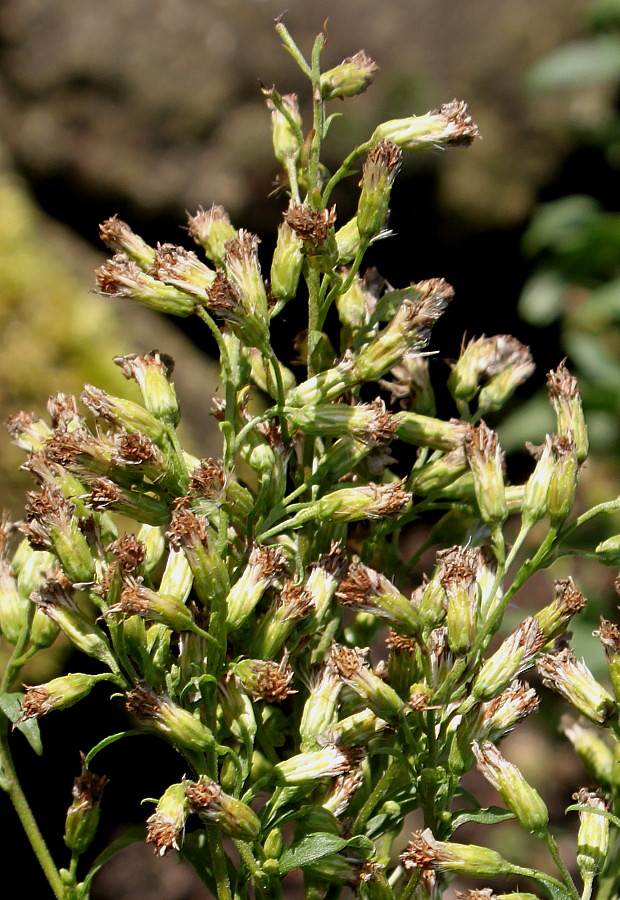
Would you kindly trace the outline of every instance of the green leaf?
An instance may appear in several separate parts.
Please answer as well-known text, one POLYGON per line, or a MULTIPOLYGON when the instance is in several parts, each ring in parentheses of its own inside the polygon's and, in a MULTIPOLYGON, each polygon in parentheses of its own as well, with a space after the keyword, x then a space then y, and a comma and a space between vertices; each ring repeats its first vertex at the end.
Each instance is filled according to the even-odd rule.
POLYGON ((611 813, 610 811, 582 804, 574 804, 566 808, 565 813, 573 811, 585 812, 603 816, 611 821, 616 827, 620 829, 620 818, 611 813))
POLYGON ((21 722, 18 721, 21 715, 22 708, 21 706, 22 692, 0 693, 0 708, 18 730, 23 733, 31 747, 37 755, 41 756, 43 752, 43 748, 38 721, 36 718, 31 718, 21 722))
POLYGON ((365 836, 359 835, 349 839, 345 839, 337 835, 325 832, 316 832, 303 838, 285 850, 279 860, 279 873, 284 875, 296 868, 303 868, 311 863, 332 853, 338 852, 348 846, 364 851, 370 852, 375 845, 365 836))
POLYGON ((614 35, 602 35, 597 37, 567 43, 548 56, 531 69, 527 81, 528 87, 535 91, 546 91, 562 89, 582 88, 591 85, 613 82, 620 78, 620 40, 614 35))
POLYGON ((139 730, 133 729, 110 735, 101 741, 90 750, 85 759, 85 764, 88 768, 96 755, 103 749, 108 746, 125 737, 136 735, 144 735, 147 733, 139 730))
POLYGON ((475 810, 464 810, 457 813, 452 819, 452 833, 459 827, 464 824, 472 822, 478 824, 491 825, 511 819, 516 818, 513 814, 502 808, 494 806, 475 810))
POLYGON ((93 863, 82 885, 82 895, 87 898, 93 878, 96 874, 114 855, 133 843, 144 842, 146 837, 146 830, 142 827, 135 827, 129 829, 120 837, 114 841, 99 854, 93 863))
POLYGON ((528 877, 537 882, 546 895, 552 900, 574 900, 573 894, 565 887, 557 883, 551 882, 540 876, 534 871, 528 873, 528 877))
POLYGON ((540 328, 546 327, 561 316, 564 311, 564 299, 567 289, 566 280, 553 271, 546 270, 533 275, 525 284, 518 302, 518 308, 519 316, 525 321, 540 328))

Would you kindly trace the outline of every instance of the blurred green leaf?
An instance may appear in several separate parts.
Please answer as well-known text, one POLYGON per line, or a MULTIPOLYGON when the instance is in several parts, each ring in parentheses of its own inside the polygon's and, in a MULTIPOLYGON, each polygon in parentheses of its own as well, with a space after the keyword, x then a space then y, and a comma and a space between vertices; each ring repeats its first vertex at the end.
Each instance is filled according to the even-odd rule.
POLYGON ((518 311, 521 318, 525 321, 537 327, 546 327, 559 318, 564 312, 563 296, 566 289, 566 282, 555 271, 546 270, 533 275, 526 283, 518 302, 518 311))
POLYGON ((573 42, 564 45, 548 56, 530 70, 527 80, 527 85, 530 90, 542 92, 560 89, 581 88, 591 85, 615 81, 620 79, 620 39, 613 35, 606 34, 573 42))

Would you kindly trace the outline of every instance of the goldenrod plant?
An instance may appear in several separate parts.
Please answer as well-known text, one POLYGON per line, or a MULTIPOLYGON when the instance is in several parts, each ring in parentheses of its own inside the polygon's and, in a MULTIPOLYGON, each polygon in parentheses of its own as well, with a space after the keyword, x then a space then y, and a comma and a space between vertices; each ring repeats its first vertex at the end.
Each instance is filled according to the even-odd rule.
MULTIPOLYGON (((13 652, 2 682, 1 787, 9 794, 56 899, 84 900, 100 867, 131 840, 146 840, 157 855, 177 854, 191 863, 217 900, 283 899, 288 874, 298 869, 307 900, 353 895, 369 900, 441 897, 456 876, 462 898, 574 900, 618 896, 620 630, 605 620, 597 631, 609 664, 610 684, 602 685, 565 642, 568 627, 587 601, 569 576, 557 580, 549 601, 509 630, 504 611, 532 576, 569 552, 576 532, 593 517, 618 510, 618 499, 575 514, 575 495, 589 445, 577 384, 563 362, 547 378, 557 428, 533 454, 532 472, 523 484, 507 484, 501 445, 483 417, 497 413, 533 369, 529 350, 509 335, 470 339, 447 375, 454 416, 438 417, 429 372, 432 329, 454 294, 441 277, 399 287, 360 267, 371 243, 386 236, 390 196, 404 152, 469 146, 479 134, 464 102, 454 100, 427 114, 383 123, 331 173, 321 163, 321 148, 334 121, 326 106, 367 89, 377 65, 361 52, 322 73, 323 34, 318 35, 307 61, 280 19, 276 33, 311 85, 312 123, 303 122, 297 97, 265 87, 282 190, 288 197, 268 275, 259 262, 256 238, 215 206, 190 217, 189 233, 205 255, 166 243, 152 248, 114 216, 102 226, 102 238, 114 255, 97 272, 98 291, 174 315, 199 317, 219 348, 223 393, 213 406, 223 439, 222 460, 198 459, 184 451, 177 434, 180 411, 171 377, 174 362, 161 351, 115 359, 124 374, 140 386, 141 404, 86 385, 80 399, 58 394, 49 401, 50 422, 23 412, 9 420, 9 433, 29 455, 25 465, 35 479, 22 522, 1 527, 0 627, 13 652), (66 861, 52 859, 15 772, 11 752, 41 751, 40 719, 79 702, 99 683, 129 714, 126 732, 110 734, 82 757, 65 824, 66 861), (499 747, 504 736, 535 712, 547 686, 575 708, 561 727, 589 772, 566 815, 576 825, 573 858, 562 859, 544 796, 499 747), (173 746, 185 769, 143 815, 144 829, 119 839, 88 864, 108 780, 99 771, 112 753, 132 754, 135 733, 148 733, 173 746), (549 871, 461 837, 465 823, 495 824, 512 819, 549 854, 549 871), (90 673, 72 672, 22 689, 21 667, 61 632, 88 658, 90 673), (277 357, 271 342, 272 323, 286 305, 307 303, 307 333, 296 342, 304 367, 301 380, 277 357), (332 193, 350 175, 360 179, 357 214, 340 222, 332 193), (462 781, 476 767, 498 796, 498 805, 482 806, 462 781), (415 521, 428 537, 412 552, 405 536, 415 521), (340 322, 338 350, 324 326, 329 313, 340 322), (426 577, 418 576, 418 561, 435 552, 426 577), (523 677, 537 666, 541 681, 532 687, 523 677), (398 452, 409 469, 393 472, 398 452)), ((591 551, 603 564, 619 563, 619 539, 591 551)))

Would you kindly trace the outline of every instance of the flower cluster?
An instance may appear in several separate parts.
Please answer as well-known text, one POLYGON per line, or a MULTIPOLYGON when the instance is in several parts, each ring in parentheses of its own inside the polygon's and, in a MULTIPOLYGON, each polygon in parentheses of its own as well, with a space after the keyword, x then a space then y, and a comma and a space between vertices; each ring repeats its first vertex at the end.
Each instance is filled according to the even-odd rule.
MULTIPOLYGON (((167 787, 146 823, 146 837, 160 856, 174 850, 193 862, 214 897, 282 897, 281 880, 294 868, 303 869, 311 897, 334 896, 346 884, 367 900, 439 896, 451 876, 526 876, 556 897, 574 898, 576 887, 556 852, 545 801, 496 744, 537 707, 538 695, 521 677, 532 668, 608 738, 575 721, 564 728, 577 751, 608 790, 615 789, 612 741, 617 738, 620 642, 616 625, 603 621, 600 632, 612 675, 612 694, 559 641, 586 601, 570 578, 555 582, 555 598, 505 633, 503 611, 524 582, 558 556, 581 521, 570 517, 588 440, 577 386, 563 363, 548 378, 557 429, 534 454, 533 472, 522 485, 508 483, 499 438, 481 417, 499 410, 534 369, 528 349, 507 334, 470 340, 446 379, 457 418, 437 416, 427 354, 433 327, 454 295, 440 277, 394 289, 376 273, 359 270, 365 251, 386 229, 390 194, 405 152, 431 146, 469 147, 478 133, 464 103, 453 101, 426 115, 385 122, 330 175, 320 163, 327 101, 354 96, 367 87, 377 66, 362 52, 317 75, 324 35, 317 37, 310 67, 280 20, 277 32, 313 85, 314 119, 306 136, 296 96, 264 90, 271 111, 274 149, 289 196, 267 278, 258 255, 258 237, 234 225, 218 205, 189 218, 189 233, 204 255, 170 244, 151 247, 115 216, 103 224, 100 235, 114 255, 97 272, 98 291, 178 316, 197 315, 211 331, 219 348, 224 392, 214 411, 224 438, 222 460, 198 459, 183 449, 177 431, 180 416, 171 358, 158 351, 114 360, 140 390, 141 402, 124 400, 88 384, 79 400, 58 394, 49 403, 50 424, 22 412, 8 423, 13 440, 30 453, 26 467, 37 481, 20 524, 3 523, 0 545, 0 630, 15 648, 4 678, 5 690, 18 680, 23 663, 61 633, 102 671, 94 675, 71 673, 25 689, 12 721, 37 742, 37 718, 81 701, 101 682, 110 682, 136 728, 165 740, 182 756, 188 775, 167 787), (476 765, 521 827, 546 843, 560 864, 561 879, 509 861, 493 849, 452 841, 454 830, 467 819, 459 779, 476 765), (289 301, 308 294, 307 333, 296 342, 304 369, 300 380, 278 359, 271 344, 271 322, 289 301), (331 192, 363 156, 358 205, 353 219, 340 224, 331 192), (413 521, 432 522, 426 542, 407 558, 400 537, 413 521), (419 810, 424 824, 397 859, 391 849, 413 810, 419 810), (333 304, 341 322, 339 352, 334 350, 324 324, 333 304), (548 532, 535 553, 522 553, 532 529, 544 520, 548 532), (430 546, 437 555, 427 575, 414 578, 416 564, 430 546), (509 547, 505 534, 508 517, 521 525, 509 547), (409 467, 394 469, 396 439, 409 467), (260 414, 249 400, 260 393, 268 399, 260 414), (11 555, 11 534, 24 535, 11 555)), ((88 771, 98 746, 83 761, 64 835, 75 861, 61 875, 41 850, 56 897, 87 897, 91 876, 76 882, 77 859, 95 836, 105 779, 88 771)), ((581 821, 576 859, 586 885, 603 872, 609 832, 606 800, 587 792, 578 796, 581 821)), ((492 897, 486 887, 468 896, 492 897)))

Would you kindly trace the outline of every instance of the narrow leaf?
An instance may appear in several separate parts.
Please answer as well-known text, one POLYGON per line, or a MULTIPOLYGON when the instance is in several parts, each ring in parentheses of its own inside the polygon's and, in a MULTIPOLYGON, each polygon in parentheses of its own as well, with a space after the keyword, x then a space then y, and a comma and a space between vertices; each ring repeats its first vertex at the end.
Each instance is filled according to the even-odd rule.
POLYGON ((22 710, 21 705, 22 692, 0 693, 0 708, 18 730, 23 733, 31 747, 38 756, 42 755, 43 749, 38 720, 35 718, 30 718, 22 722, 18 721, 21 715, 22 710))
POLYGON ((96 755, 103 749, 108 746, 125 737, 136 735, 143 735, 147 733, 145 732, 133 729, 111 735, 105 738, 92 748, 87 755, 85 759, 85 764, 88 768, 96 755))

